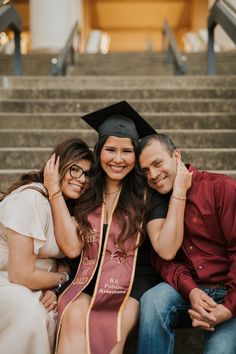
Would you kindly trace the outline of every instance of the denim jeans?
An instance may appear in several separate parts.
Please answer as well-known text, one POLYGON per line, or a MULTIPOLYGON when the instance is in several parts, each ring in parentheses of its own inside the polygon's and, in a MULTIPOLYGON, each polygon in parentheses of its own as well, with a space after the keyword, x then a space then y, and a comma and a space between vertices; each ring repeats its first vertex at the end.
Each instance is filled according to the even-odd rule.
MULTIPOLYGON (((190 307, 190 303, 183 298, 176 290, 164 281, 146 292, 141 299, 140 319, 137 354, 172 354, 174 350, 175 327, 191 327, 191 320, 187 312, 190 307)), ((204 331, 205 335, 204 348, 204 354, 236 354, 236 316, 231 319, 216 326, 214 332, 204 331)), ((215 288, 217 289, 204 288, 203 290, 219 304, 227 293, 226 288, 215 288)))

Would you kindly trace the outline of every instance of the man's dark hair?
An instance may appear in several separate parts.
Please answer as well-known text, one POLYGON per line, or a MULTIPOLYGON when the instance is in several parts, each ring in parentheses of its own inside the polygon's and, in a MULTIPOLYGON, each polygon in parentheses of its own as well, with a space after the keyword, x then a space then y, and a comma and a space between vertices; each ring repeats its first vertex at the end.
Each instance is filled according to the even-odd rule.
POLYGON ((165 146, 170 156, 172 156, 176 147, 173 142, 171 138, 167 135, 159 133, 158 133, 151 135, 147 136, 140 140, 139 145, 139 155, 140 155, 146 146, 150 145, 152 141, 158 141, 165 146))

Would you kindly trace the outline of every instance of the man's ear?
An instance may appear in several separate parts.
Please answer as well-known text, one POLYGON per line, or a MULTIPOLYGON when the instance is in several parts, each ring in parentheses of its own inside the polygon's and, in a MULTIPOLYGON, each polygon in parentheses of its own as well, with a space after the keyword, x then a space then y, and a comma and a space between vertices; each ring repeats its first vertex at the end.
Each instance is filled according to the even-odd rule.
POLYGON ((177 160, 175 161, 181 161, 181 153, 179 149, 175 149, 173 153, 173 157, 177 160))

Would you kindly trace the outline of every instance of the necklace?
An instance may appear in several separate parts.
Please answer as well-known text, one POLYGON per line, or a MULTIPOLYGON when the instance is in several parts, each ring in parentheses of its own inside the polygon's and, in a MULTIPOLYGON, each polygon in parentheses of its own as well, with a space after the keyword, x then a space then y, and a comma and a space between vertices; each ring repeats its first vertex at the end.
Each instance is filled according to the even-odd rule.
POLYGON ((120 189, 119 187, 117 190, 110 192, 105 192, 105 195, 113 194, 119 191, 120 189))

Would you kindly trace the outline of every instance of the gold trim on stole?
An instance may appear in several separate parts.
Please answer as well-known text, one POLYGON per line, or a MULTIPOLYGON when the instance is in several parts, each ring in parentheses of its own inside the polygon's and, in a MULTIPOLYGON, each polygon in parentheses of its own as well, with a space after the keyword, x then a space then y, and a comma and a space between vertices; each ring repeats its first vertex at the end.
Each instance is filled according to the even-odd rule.
MULTIPOLYGON (((90 278, 89 282, 86 283, 79 293, 75 295, 75 296, 65 307, 62 313, 61 314, 60 321, 58 325, 56 339, 56 346, 55 353, 57 352, 59 337, 60 332, 62 323, 62 320, 65 312, 72 302, 73 303, 76 299, 83 291, 88 285, 92 279, 97 268, 98 263, 101 250, 102 243, 102 239, 100 236, 99 240, 99 249, 98 254, 97 261, 92 274, 90 278)), ((78 268, 75 276, 74 279, 76 278, 78 273, 79 273, 80 269, 83 259, 83 248, 82 251, 80 255, 81 256, 78 268)), ((59 303, 62 296, 67 290, 70 285, 63 291, 63 292, 60 296, 58 303, 59 303)), ((103 226, 102 222, 101 222, 100 227, 100 234, 101 236, 101 231, 103 226)), ((102 218, 101 218, 101 221, 104 219, 102 218)))
MULTIPOLYGON (((108 237, 112 220, 113 214, 118 202, 119 197, 121 192, 121 188, 117 194, 117 195, 113 205, 112 212, 108 221, 108 226, 106 232, 103 248, 102 258, 101 259, 98 273, 92 298, 91 297, 90 307, 89 305, 86 321, 86 336, 88 353, 86 354, 91 354, 90 344, 89 327, 89 318, 91 310, 95 300, 96 295, 100 277, 102 267, 106 252, 106 248, 108 240, 108 237)), ((104 201, 102 207, 101 222, 100 231, 100 235, 102 235, 103 229, 103 222, 105 214, 105 205, 104 201)), ((105 195, 104 193, 103 200, 105 200, 105 195)))

